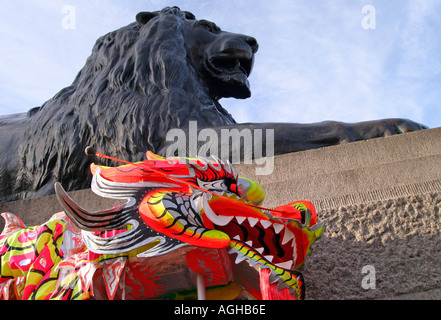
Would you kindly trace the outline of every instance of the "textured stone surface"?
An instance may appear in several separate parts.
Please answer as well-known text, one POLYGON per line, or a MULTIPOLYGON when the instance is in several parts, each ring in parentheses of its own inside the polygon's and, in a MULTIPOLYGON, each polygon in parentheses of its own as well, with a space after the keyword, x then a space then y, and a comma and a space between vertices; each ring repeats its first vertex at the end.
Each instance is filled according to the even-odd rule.
MULTIPOLYGON (((436 193, 427 194, 374 202, 367 204, 350 205, 321 211, 320 218, 326 221, 326 230, 324 236, 316 244, 304 267, 304 273, 307 284, 307 299, 371 299, 398 298, 404 294, 414 294, 441 288, 441 275, 439 268, 441 253, 441 195, 436 193), (376 288, 367 290, 362 288, 362 280, 367 274, 362 273, 363 267, 369 265, 375 267, 376 288)), ((433 298, 441 299, 440 291, 436 291, 433 298)))
MULTIPOLYGON (((265 190, 267 194, 266 205, 273 206, 294 199, 304 199, 313 200, 320 209, 336 207, 343 205, 362 203, 370 201, 381 200, 441 190, 441 128, 426 130, 382 138, 374 139, 284 155, 276 156, 274 160, 274 172, 270 175, 255 176, 255 180, 265 186, 265 190)), ((248 177, 254 176, 255 166, 247 166, 243 165, 238 167, 241 175, 248 177)))

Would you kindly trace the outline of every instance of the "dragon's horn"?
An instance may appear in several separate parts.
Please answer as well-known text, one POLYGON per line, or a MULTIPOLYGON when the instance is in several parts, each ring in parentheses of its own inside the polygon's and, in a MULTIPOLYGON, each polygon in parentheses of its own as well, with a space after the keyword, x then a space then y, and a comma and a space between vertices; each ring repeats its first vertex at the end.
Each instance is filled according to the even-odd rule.
POLYGON ((1 234, 0 235, 2 236, 9 235, 27 227, 25 225, 22 221, 22 220, 15 215, 11 213, 6 212, 1 214, 5 221, 5 225, 3 230, 1 234))
POLYGON ((121 214, 124 207, 124 205, 120 205, 113 208, 103 210, 95 212, 92 212, 82 208, 74 202, 64 190, 60 183, 55 183, 55 189, 57 197, 61 205, 64 209, 67 215, 74 223, 80 229, 88 231, 98 231, 111 230, 122 226, 127 220, 125 216, 121 214))

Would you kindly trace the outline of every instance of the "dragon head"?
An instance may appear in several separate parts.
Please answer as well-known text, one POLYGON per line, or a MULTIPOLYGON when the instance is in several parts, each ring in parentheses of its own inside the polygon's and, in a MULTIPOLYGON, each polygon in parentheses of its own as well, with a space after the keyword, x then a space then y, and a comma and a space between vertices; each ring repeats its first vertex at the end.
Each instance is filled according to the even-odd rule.
POLYGON ((270 282, 277 283, 279 289, 288 288, 293 295, 303 298, 303 279, 299 269, 303 264, 312 244, 323 232, 323 223, 317 223, 317 216, 313 205, 306 201, 296 202, 273 209, 261 208, 265 195, 261 186, 252 180, 238 177, 229 161, 225 163, 219 159, 210 160, 200 157, 192 159, 184 158, 164 158, 147 151, 147 160, 117 167, 105 167, 92 164, 91 169, 93 174, 92 191, 102 197, 128 200, 125 204, 97 212, 90 212, 77 205, 65 192, 59 183, 55 186, 58 197, 66 213, 77 226, 83 230, 83 238, 89 250, 99 254, 117 254, 135 250, 138 257, 150 257, 167 253, 180 247, 190 245, 203 248, 220 249, 227 249, 229 253, 236 256, 236 264, 246 260, 250 266, 268 269, 270 282))

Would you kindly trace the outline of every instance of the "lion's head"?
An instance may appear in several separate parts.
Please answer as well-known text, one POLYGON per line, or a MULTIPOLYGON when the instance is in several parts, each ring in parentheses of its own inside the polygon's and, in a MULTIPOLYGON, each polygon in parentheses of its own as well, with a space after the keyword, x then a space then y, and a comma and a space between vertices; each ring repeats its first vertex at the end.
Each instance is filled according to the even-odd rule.
POLYGON ((257 41, 253 37, 222 31, 215 23, 205 20, 196 20, 192 14, 187 12, 181 14, 177 7, 160 12, 141 12, 136 17, 139 24, 143 26, 149 23, 154 23, 154 19, 161 20, 161 14, 172 12, 185 15, 185 21, 181 26, 185 40, 185 46, 187 57, 195 68, 199 76, 209 88, 210 94, 216 100, 223 97, 248 98, 251 94, 247 78, 250 74, 253 66, 254 56, 258 49, 257 41))
POLYGON ((247 78, 252 69, 254 54, 259 46, 254 38, 222 31, 214 23, 203 20, 196 20, 193 14, 174 7, 155 12, 143 12, 138 14, 134 23, 103 36, 97 40, 91 55, 71 86, 65 88, 31 115, 19 148, 20 163, 16 191, 33 190, 27 193, 28 198, 53 193, 53 183, 59 180, 69 191, 90 186, 89 160, 83 158, 83 150, 88 145, 99 146, 104 152, 133 161, 141 160, 146 150, 157 151, 165 140, 168 129, 186 127, 190 121, 198 121, 198 126, 205 127, 234 124, 234 119, 217 101, 223 97, 247 98, 251 94, 247 78))

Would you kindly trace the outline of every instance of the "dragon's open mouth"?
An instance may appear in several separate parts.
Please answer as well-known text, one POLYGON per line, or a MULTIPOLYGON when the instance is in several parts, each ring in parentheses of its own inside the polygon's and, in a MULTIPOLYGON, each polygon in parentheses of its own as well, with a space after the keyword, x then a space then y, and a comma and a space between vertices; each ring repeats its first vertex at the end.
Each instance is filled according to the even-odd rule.
MULTIPOLYGON (((311 220, 311 215, 308 209, 298 210, 300 216, 288 218, 274 216, 268 212, 250 207, 245 199, 238 197, 233 193, 224 193, 219 197, 208 194, 203 194, 202 201, 204 213, 203 217, 208 218, 213 225, 214 229, 221 231, 230 237, 230 254, 238 254, 235 261, 236 265, 246 259, 250 266, 270 269, 270 279, 272 283, 278 282, 278 290, 289 288, 291 293, 301 298, 303 294, 302 286, 303 278, 301 273, 297 271, 301 266, 310 247, 308 245, 306 251, 303 246, 298 244, 297 241, 304 241, 305 234, 311 244, 322 233, 322 223, 310 228, 311 220), (224 200, 227 197, 236 201, 234 208, 229 208, 229 202, 224 200)), ((204 219, 204 224, 207 225, 207 219, 204 219)))
MULTIPOLYGON (((302 265, 311 245, 322 234, 324 224, 311 221, 312 214, 302 201, 283 207, 284 216, 276 216, 277 212, 269 212, 252 206, 250 202, 234 193, 219 190, 219 194, 203 193, 198 192, 191 194, 170 194, 161 196, 163 208, 157 212, 167 211, 172 217, 166 228, 172 228, 179 222, 183 227, 182 231, 172 234, 178 237, 189 230, 189 237, 207 241, 216 236, 219 241, 219 249, 227 245, 230 254, 236 254, 235 263, 238 264, 246 260, 251 267, 266 268, 270 270, 269 278, 271 283, 276 283, 279 290, 288 288, 291 294, 300 298, 304 297, 302 287, 303 279, 302 275, 298 270, 302 265)), ((204 245, 200 241, 198 245, 204 245)))
POLYGON ((281 268, 289 269, 293 266, 293 262, 296 258, 295 255, 296 253, 293 249, 293 233, 291 232, 280 224, 273 224, 267 220, 262 220, 256 223, 254 227, 251 225, 257 221, 251 218, 251 220, 241 217, 236 217, 235 220, 226 226, 217 226, 216 229, 224 232, 229 235, 231 239, 236 240, 251 248, 255 248, 261 257, 281 268))

